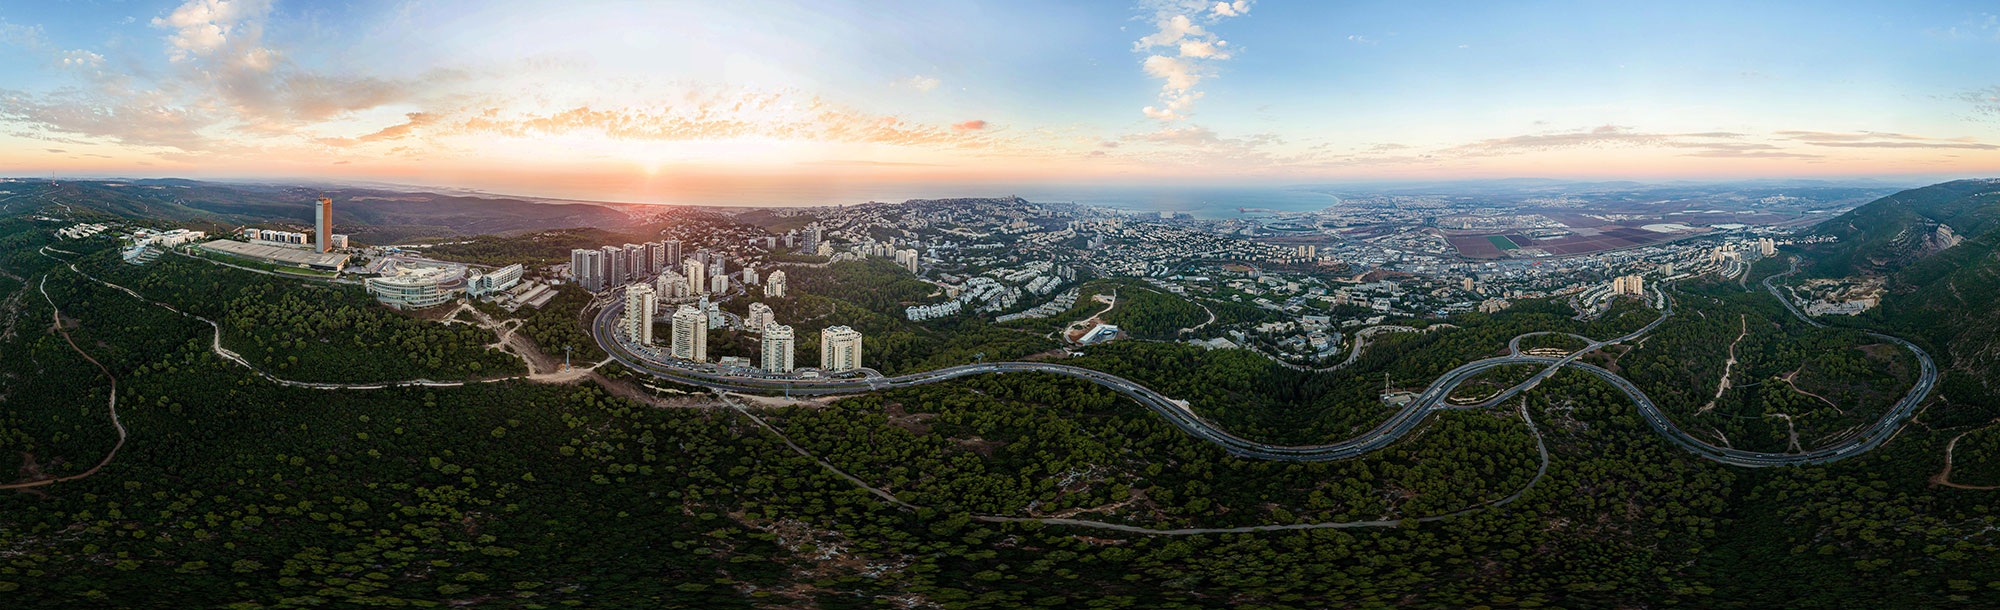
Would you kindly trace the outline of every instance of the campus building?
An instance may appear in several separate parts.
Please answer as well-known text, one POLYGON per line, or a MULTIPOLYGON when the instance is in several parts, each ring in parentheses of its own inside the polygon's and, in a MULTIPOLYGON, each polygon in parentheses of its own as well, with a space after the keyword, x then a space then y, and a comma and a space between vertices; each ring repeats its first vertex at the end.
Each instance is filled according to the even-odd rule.
POLYGON ((383 304, 400 309, 417 309, 431 307, 448 302, 467 289, 466 272, 464 267, 396 263, 380 276, 366 279, 364 284, 368 292, 383 304))
POLYGON ((328 252, 333 248, 332 230, 333 226, 332 219, 333 207, 331 199, 326 197, 322 197, 317 200, 315 207, 315 244, 319 252, 328 252))
POLYGON ((481 296, 506 290, 514 286, 520 282, 523 272, 523 266, 519 264, 513 264, 488 273, 473 272, 467 282, 467 293, 472 296, 481 296))

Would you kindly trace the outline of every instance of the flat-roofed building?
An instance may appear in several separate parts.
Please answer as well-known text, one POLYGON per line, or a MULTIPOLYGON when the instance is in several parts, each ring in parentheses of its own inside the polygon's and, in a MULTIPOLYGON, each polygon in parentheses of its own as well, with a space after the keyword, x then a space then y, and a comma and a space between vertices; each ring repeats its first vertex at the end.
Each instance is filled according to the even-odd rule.
POLYGON ((774 270, 766 280, 764 291, 765 297, 776 298, 784 298, 786 295, 786 276, 783 270, 774 270))
POLYGON ((523 266, 519 264, 513 264, 490 272, 482 273, 475 272, 469 278, 467 284, 467 292, 474 297, 506 290, 520 282, 523 272, 523 266))
POLYGON ((332 231, 333 227, 332 217, 333 211, 332 199, 326 197, 321 197, 316 201, 315 210, 315 231, 314 235, 315 245, 320 252, 329 252, 333 247, 332 231))
POLYGON ((649 345, 653 343, 654 312, 657 305, 654 289, 646 283, 632 283, 625 288, 625 307, 621 321, 622 329, 628 341, 642 345, 649 345))
POLYGON ((834 326, 823 329, 820 343, 821 359, 821 370, 831 373, 845 372, 862 368, 862 334, 846 326, 834 326))
POLYGON ((759 331, 767 325, 775 321, 773 310, 768 306, 762 303, 751 303, 748 307, 744 322, 746 328, 755 331, 759 331))
POLYGON ((707 318, 701 309, 690 305, 681 305, 671 317, 672 327, 671 352, 674 357, 698 362, 706 361, 707 318))
POLYGON ((793 329, 789 326, 770 323, 764 326, 761 340, 762 366, 766 371, 774 373, 789 373, 794 370, 794 359, 795 345, 793 329))
POLYGON ((253 259, 282 265, 328 271, 340 271, 345 267, 350 255, 338 253, 322 253, 304 249, 272 245, 253 244, 231 240, 215 240, 200 244, 200 248, 207 251, 253 259))
POLYGON ((686 278, 690 294, 705 294, 709 288, 706 274, 707 266, 693 257, 683 261, 682 273, 686 278))
POLYGON ((572 282, 587 291, 596 292, 603 288, 602 271, 602 252, 594 249, 573 249, 569 274, 572 282))
POLYGON ((669 270, 663 272, 655 278, 656 291, 660 299, 678 299, 690 296, 686 280, 679 273, 669 270))
POLYGON ((400 309, 417 309, 431 307, 448 302, 466 289, 466 272, 464 267, 408 264, 397 264, 382 275, 365 280, 364 284, 369 293, 385 305, 400 309))

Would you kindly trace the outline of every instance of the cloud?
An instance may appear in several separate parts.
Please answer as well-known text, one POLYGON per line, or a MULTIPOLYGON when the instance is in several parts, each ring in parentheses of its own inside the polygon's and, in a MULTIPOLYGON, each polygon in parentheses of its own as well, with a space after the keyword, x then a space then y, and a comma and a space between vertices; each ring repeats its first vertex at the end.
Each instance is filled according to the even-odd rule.
POLYGON ((1984 115, 2000 117, 2000 85, 1986 89, 1970 91, 1960 94, 1959 99, 1971 103, 1976 113, 1984 115))
POLYGON ((1227 46, 1227 41, 1218 41, 1214 42, 1190 40, 1183 40, 1179 45, 1180 56, 1184 57, 1206 59, 1228 59, 1230 56, 1226 50, 1221 47, 1227 46))
POLYGON ((1142 38, 1135 43, 1134 51, 1143 51, 1155 47, 1177 45, 1185 40, 1210 40, 1214 36, 1196 23, 1187 14, 1175 14, 1166 17, 1156 23, 1157 31, 1142 38))
POLYGON ((1896 133, 1876 132, 1863 132, 1849 133, 1806 131, 1780 131, 1775 134, 1790 140, 1799 141, 1812 146, 1847 148, 1997 150, 2000 145, 1979 142, 1971 137, 1939 138, 1896 133))
POLYGON ((937 87, 942 83, 939 79, 917 75, 912 76, 892 82, 892 87, 912 89, 921 92, 929 92, 937 87))
POLYGON ((332 146, 343 147, 378 142, 403 139, 416 133, 421 128, 434 123, 438 120, 438 115, 432 113, 414 112, 405 114, 405 121, 356 138, 323 138, 319 142, 332 146))
POLYGON ((1372 46, 1377 44, 1380 42, 1360 34, 1347 35, 1346 39, 1357 44, 1368 45, 1372 46))
POLYGON ((1213 144, 1222 141, 1211 129, 1196 126, 1181 128, 1165 128, 1155 132, 1128 136, 1128 140, 1186 146, 1196 146, 1213 144))
POLYGON ((867 160, 818 160, 801 162, 798 165, 836 167, 946 167, 941 164, 915 162, 898 162, 867 160))
POLYGON ((189 0, 164 17, 157 17, 150 21, 152 26, 172 30, 167 40, 175 50, 172 56, 177 61, 206 56, 225 50, 237 52, 240 58, 255 62, 268 61, 269 50, 261 48, 262 20, 270 12, 271 0, 189 0))
POLYGON ((1148 76, 1163 80, 1163 89, 1172 92, 1183 93, 1197 85, 1203 76, 1195 62, 1175 57, 1155 55, 1148 57, 1142 64, 1143 69, 1148 76))
POLYGON ((1484 140, 1444 150, 1440 154, 1461 157, 1496 156, 1581 148, 1639 148, 1684 149, 1680 156, 1720 158, 1818 159, 1820 155, 1796 152, 1768 143, 1746 141, 1748 134, 1727 131, 1660 133, 1639 131, 1629 126, 1607 124, 1584 130, 1531 134, 1484 140))
POLYGON ((451 113, 452 119, 427 120, 419 129, 432 137, 478 134, 525 138, 553 135, 596 134, 615 140, 648 141, 710 141, 742 138, 882 144, 917 147, 946 148, 960 147, 1005 148, 1009 141, 988 132, 989 123, 977 119, 945 125, 917 123, 892 116, 876 115, 792 91, 766 92, 725 89, 686 93, 674 102, 601 108, 584 105, 550 112, 512 111, 500 106, 462 109, 451 113))
POLYGON ((62 66, 74 68, 98 68, 104 65, 104 56, 87 50, 71 50, 63 53, 59 60, 62 66))
POLYGON ((1153 31, 1134 42, 1133 51, 1146 54, 1140 65, 1145 76, 1161 81, 1160 103, 1142 108, 1142 115, 1168 123, 1188 118, 1195 101, 1203 96, 1195 88, 1203 79, 1212 74, 1207 64, 1230 59, 1233 54, 1228 42, 1195 21, 1199 17, 1211 22, 1246 14, 1252 4, 1248 0, 1208 3, 1204 0, 1153 0, 1140 6, 1153 26, 1153 31))

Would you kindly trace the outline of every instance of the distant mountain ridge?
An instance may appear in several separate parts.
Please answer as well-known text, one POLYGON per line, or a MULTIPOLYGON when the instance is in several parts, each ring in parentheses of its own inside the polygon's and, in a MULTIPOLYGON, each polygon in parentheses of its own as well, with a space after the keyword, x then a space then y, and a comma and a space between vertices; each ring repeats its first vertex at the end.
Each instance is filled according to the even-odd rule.
POLYGON ((1953 181, 1904 191, 1879 199, 1819 225, 1814 233, 1838 238, 1835 245, 1816 249, 1815 274, 1829 276, 1892 273, 1918 261, 2000 228, 2000 180, 1981 179, 1953 181))
POLYGON ((560 203, 503 197, 486 197, 357 187, 241 184, 177 179, 148 179, 140 180, 47 180, 14 182, 37 190, 49 203, 58 203, 122 216, 231 225, 265 223, 310 224, 314 199, 324 196, 336 201, 336 224, 362 242, 381 243, 416 237, 438 237, 577 227, 613 228, 628 222, 628 214, 614 204, 575 202, 560 203))

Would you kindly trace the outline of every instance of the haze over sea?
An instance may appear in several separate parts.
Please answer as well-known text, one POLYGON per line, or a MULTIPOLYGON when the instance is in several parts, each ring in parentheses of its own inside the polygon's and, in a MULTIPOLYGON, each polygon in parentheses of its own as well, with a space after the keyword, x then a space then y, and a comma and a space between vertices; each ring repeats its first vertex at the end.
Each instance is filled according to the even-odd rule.
MULTIPOLYGON (((903 201, 913 199, 938 199, 1018 196, 1034 202, 1079 204, 1119 208, 1140 212, 1187 213, 1202 219, 1218 219, 1260 215, 1257 211, 1306 212, 1321 210, 1339 202, 1338 197, 1297 186, 1156 186, 1044 184, 891 184, 875 185, 847 184, 836 185, 740 184, 732 190, 678 189, 671 195, 611 197, 602 200, 622 202, 741 207, 791 207, 903 201)), ((493 196, 525 195, 556 196, 560 194, 496 190, 479 192, 493 196)), ((579 196, 579 201, 596 199, 579 196)))

